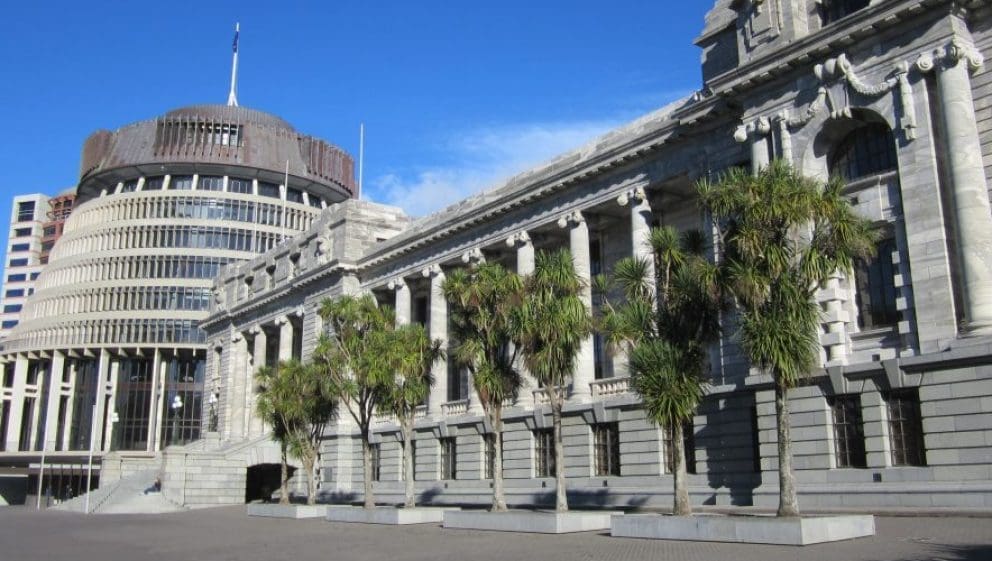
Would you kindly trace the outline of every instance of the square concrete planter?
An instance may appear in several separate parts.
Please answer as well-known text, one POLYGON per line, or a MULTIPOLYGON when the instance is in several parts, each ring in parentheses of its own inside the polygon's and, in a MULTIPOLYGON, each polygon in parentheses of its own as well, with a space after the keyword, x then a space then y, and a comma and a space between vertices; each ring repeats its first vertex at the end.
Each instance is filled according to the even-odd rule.
POLYGON ((535 533, 556 534, 591 531, 600 531, 610 528, 611 516, 619 513, 606 511, 572 511, 561 513, 546 511, 520 511, 493 512, 476 510, 445 512, 443 528, 535 533))
POLYGON ((309 518, 320 518, 326 516, 327 505, 301 505, 295 504, 287 505, 283 505, 268 503, 253 503, 248 505, 247 510, 248 515, 251 516, 298 519, 309 518))
POLYGON ((399 525, 434 523, 440 523, 446 511, 457 510, 457 507, 423 507, 409 508, 377 507, 368 511, 362 507, 334 505, 326 508, 326 520, 334 522, 399 525))
POLYGON ((875 535, 874 517, 870 515, 851 515, 796 518, 780 518, 772 516, 744 516, 698 515, 683 517, 649 514, 618 515, 612 518, 611 535, 615 537, 767 544, 786 545, 803 545, 846 540, 875 535))

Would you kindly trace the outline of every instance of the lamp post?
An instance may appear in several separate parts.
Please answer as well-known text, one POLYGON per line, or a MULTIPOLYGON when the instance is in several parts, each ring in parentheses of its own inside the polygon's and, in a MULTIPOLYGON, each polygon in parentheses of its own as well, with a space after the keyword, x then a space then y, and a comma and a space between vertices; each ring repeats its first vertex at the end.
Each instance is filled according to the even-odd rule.
POLYGON ((175 445, 177 441, 178 421, 179 410, 183 407, 183 401, 180 395, 176 394, 170 405, 171 410, 172 408, 173 426, 171 444, 175 445))

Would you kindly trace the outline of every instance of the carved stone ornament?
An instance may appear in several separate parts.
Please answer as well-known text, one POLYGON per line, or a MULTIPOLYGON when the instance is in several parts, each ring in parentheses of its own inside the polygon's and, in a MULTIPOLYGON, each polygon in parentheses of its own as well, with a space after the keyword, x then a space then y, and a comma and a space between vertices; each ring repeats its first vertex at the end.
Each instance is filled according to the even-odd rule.
POLYGON ((531 243, 531 239, 529 233, 526 231, 520 231, 508 237, 505 244, 509 247, 514 248, 525 245, 531 243))

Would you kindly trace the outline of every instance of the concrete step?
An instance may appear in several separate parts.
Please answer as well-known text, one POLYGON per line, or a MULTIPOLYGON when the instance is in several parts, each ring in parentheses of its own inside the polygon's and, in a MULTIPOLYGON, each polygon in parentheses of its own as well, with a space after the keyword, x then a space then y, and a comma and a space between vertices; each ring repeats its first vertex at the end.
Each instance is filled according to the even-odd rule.
POLYGON ((99 510, 99 514, 157 514, 184 511, 186 509, 168 500, 158 492, 150 492, 127 496, 116 495, 112 504, 106 504, 99 510))

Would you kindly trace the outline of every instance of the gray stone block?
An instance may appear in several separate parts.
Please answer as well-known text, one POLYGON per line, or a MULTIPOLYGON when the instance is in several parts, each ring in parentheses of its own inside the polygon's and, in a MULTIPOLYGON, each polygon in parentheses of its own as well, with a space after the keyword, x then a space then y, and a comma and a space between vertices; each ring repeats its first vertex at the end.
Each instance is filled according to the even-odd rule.
POLYGON ((870 515, 858 515, 802 518, 781 518, 770 516, 735 516, 701 515, 683 517, 646 514, 642 515, 622 515, 611 517, 611 536, 624 537, 658 539, 789 545, 804 545, 845 540, 875 535, 874 517, 870 515))
POLYGON ((444 528, 555 534, 603 530, 609 529, 611 516, 619 513, 604 511, 572 511, 561 513, 551 512, 523 511, 491 512, 490 511, 449 511, 444 514, 444 528))
POLYGON ((343 506, 334 505, 326 508, 326 520, 333 522, 358 523, 393 525, 402 525, 432 523, 438 523, 442 521, 445 512, 458 509, 454 507, 432 508, 427 507, 405 508, 379 507, 372 509, 365 509, 361 507, 343 506))
POLYGON ((318 518, 325 517, 327 512, 327 505, 285 505, 266 503, 254 503, 247 506, 247 512, 248 516, 298 519, 309 518, 318 518))

